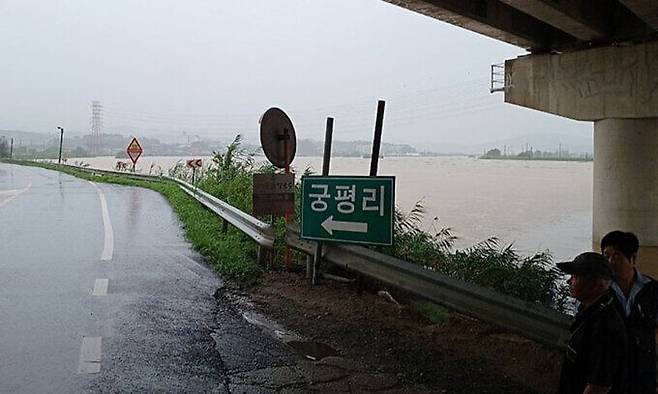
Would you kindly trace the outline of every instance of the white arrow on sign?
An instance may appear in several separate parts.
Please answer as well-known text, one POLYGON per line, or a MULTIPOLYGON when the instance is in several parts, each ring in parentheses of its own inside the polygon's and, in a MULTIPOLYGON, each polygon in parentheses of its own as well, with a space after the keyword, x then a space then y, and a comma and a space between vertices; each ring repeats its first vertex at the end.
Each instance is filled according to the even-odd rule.
POLYGON ((323 223, 322 221, 322 227, 331 235, 333 235, 333 231, 342 231, 362 233, 368 233, 368 223, 356 222, 341 221, 337 221, 333 220, 333 215, 327 218, 323 223))

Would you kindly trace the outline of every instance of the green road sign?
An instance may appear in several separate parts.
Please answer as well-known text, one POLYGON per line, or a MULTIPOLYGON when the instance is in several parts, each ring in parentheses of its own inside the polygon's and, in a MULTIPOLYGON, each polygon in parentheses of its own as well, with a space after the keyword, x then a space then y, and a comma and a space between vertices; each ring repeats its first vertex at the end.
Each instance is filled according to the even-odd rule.
POLYGON ((393 219, 394 207, 395 177, 341 176, 303 176, 302 181, 301 224, 301 238, 313 240, 364 244, 391 245, 393 240, 393 219))

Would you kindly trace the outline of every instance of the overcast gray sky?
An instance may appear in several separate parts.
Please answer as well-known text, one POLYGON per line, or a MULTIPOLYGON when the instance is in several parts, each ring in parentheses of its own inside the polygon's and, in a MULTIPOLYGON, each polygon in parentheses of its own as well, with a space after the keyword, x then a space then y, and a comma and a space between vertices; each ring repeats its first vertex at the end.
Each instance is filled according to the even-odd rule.
POLYGON ((248 1, 200 0, 104 0, 0 0, 0 128, 51 133, 60 124, 73 133, 89 133, 90 100, 100 100, 104 106, 105 132, 151 136, 182 136, 182 132, 226 139, 238 132, 256 137, 259 116, 271 105, 283 108, 293 120, 299 138, 322 138, 326 116, 335 116, 335 140, 371 139, 377 99, 387 100, 384 142, 469 144, 533 133, 555 133, 591 136, 591 125, 504 104, 502 94, 488 94, 490 65, 523 54, 523 50, 377 0, 252 0, 248 1))

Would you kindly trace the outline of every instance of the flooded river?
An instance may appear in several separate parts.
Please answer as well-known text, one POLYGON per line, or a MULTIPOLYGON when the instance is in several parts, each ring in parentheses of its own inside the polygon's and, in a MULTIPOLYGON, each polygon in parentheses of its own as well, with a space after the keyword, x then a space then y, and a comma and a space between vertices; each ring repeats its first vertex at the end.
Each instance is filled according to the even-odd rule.
MULTIPOLYGON (((449 226, 458 237, 457 247, 466 247, 494 235, 505 243, 513 243, 520 251, 527 253, 549 249, 556 259, 568 258, 591 248, 592 198, 592 162, 509 161, 485 160, 460 156, 448 157, 386 157, 380 161, 379 175, 396 175, 396 197, 398 206, 407 212, 421 198, 427 211, 424 224, 428 228, 449 226)), ((367 175, 369 171, 369 159, 355 158, 332 158, 331 175, 367 175)), ((166 170, 177 162, 189 158, 171 157, 145 157, 139 159, 137 169, 146 172, 151 165, 159 166, 166 170)), ((321 170, 321 157, 297 157, 292 165, 300 174, 309 165, 318 174, 321 170)), ((70 159, 69 164, 80 159, 93 167, 110 169, 114 167, 117 159, 110 157, 70 159)))

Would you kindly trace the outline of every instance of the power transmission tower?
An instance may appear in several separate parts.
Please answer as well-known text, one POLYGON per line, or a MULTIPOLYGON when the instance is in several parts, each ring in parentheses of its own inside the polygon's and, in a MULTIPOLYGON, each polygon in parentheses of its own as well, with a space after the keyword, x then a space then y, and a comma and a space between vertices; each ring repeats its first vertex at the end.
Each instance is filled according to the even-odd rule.
POLYGON ((100 101, 95 100, 91 102, 91 121, 90 119, 91 127, 90 125, 91 133, 91 153, 95 155, 99 153, 102 149, 102 142, 103 120, 103 109, 102 105, 100 101))

